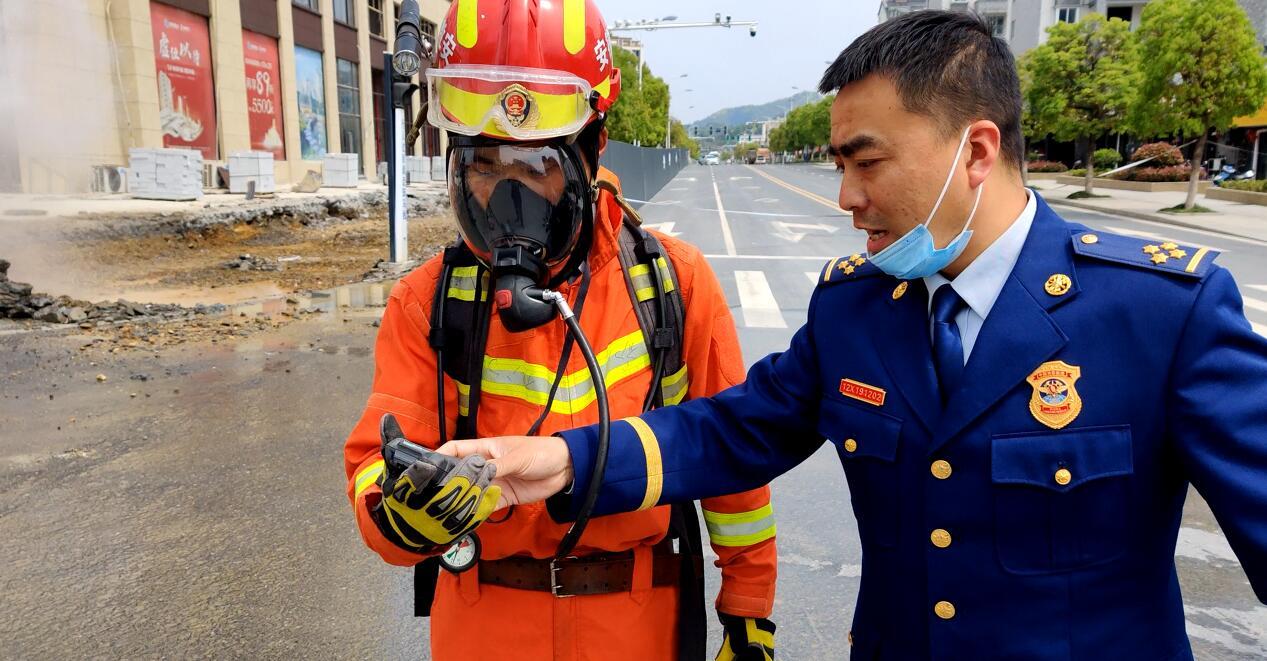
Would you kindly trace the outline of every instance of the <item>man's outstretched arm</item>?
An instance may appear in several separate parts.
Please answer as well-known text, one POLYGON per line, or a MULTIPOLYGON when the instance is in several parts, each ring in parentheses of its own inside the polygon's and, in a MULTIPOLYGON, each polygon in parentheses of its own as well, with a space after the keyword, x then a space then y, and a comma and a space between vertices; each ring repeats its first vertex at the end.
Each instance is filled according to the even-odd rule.
MULTIPOLYGON (((813 335, 814 304, 810 305, 810 321, 797 332, 787 352, 770 355, 752 367, 745 383, 708 398, 700 399, 612 423, 609 457, 594 515, 647 509, 658 504, 693 500, 744 491, 766 483, 800 463, 817 449, 823 440, 816 430, 821 389, 813 335)), ((563 432, 557 437, 508 437, 452 442, 440 451, 457 456, 479 453, 493 459, 498 469, 494 483, 503 488, 503 504, 534 502, 548 498, 572 484, 569 495, 550 500, 550 514, 561 521, 574 518, 582 496, 591 482, 598 436, 596 425, 563 432)))

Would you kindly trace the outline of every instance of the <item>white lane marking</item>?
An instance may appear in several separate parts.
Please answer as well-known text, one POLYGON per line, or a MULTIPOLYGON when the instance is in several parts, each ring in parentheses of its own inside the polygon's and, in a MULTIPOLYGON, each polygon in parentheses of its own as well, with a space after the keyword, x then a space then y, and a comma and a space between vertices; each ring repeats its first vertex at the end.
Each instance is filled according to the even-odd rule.
POLYGON ((1218 561, 1239 564, 1236 556, 1226 539, 1221 533, 1186 526, 1182 526, 1179 531, 1177 541, 1175 555, 1203 562, 1218 561))
POLYGON ((729 179, 732 181, 749 180, 753 177, 747 176, 731 176, 729 179))
POLYGON ((1248 284, 1244 286, 1261 291, 1267 292, 1267 285, 1248 284))
MULTIPOLYGON (((1155 234, 1130 229, 1118 226, 1105 225, 1105 229, 1112 232, 1149 240, 1172 240, 1155 234)), ((1228 252, 1226 249, 1218 247, 1188 242, 1184 242, 1184 245, 1200 248, 1204 248, 1224 252, 1228 252)))
POLYGON ((816 261, 822 263, 835 258, 839 255, 827 256, 799 256, 777 255, 747 255, 704 254, 707 259, 742 259, 784 261, 816 261))
POLYGON ((811 271, 809 272, 804 272, 804 274, 807 278, 812 284, 817 285, 820 276, 820 272, 816 271, 811 271))
POLYGON ((690 189, 687 187, 673 187, 667 189, 668 191, 672 192, 685 191, 690 189))
POLYGON ((1259 324, 1251 321, 1252 330, 1261 336, 1267 339, 1267 325, 1259 324))
POLYGON ((760 203, 775 203, 779 202, 778 198, 766 197, 756 198, 753 202, 760 203))
POLYGON ((710 170, 710 174, 714 191, 724 244, 728 255, 733 256, 737 254, 734 241, 720 194, 716 178, 710 170))
POLYGON ((745 325, 750 328, 770 328, 785 329, 787 325, 780 311, 776 300, 763 271, 734 271, 745 325))
POLYGON ((1267 301, 1263 301, 1252 297, 1242 296, 1244 307, 1264 312, 1267 312, 1267 301))
POLYGON ((828 234, 833 234, 838 230, 838 226, 822 224, 809 224, 789 223, 777 221, 772 221, 773 231, 774 236, 789 242, 796 243, 800 241, 807 235, 814 232, 824 232, 828 234))
POLYGON ((759 186, 753 185, 755 186, 741 186, 740 188, 743 190, 759 190, 762 188, 759 186))
POLYGON ((670 237, 676 237, 682 234, 679 232, 675 232, 674 230, 676 223, 674 220, 669 222, 643 224, 644 228, 658 231, 670 237))
MULTIPOLYGON (((830 216, 803 214, 796 214, 726 210, 727 215, 739 214, 746 215, 765 216, 787 218, 813 218, 832 217, 830 216)), ((680 204, 680 202, 661 202, 640 200, 632 198, 625 198, 628 202, 652 206, 663 206, 680 204)), ((710 212, 714 213, 719 210, 710 208, 683 207, 683 210, 691 211, 710 212)))

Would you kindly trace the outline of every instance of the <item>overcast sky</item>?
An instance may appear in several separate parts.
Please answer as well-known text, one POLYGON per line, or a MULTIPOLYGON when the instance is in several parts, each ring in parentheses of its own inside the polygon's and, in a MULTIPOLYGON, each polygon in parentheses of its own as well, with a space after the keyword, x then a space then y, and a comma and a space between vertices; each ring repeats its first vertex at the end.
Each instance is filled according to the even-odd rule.
POLYGON ((795 86, 803 90, 815 89, 825 67, 849 42, 875 24, 879 0, 654 0, 597 0, 609 26, 619 20, 653 19, 676 14, 678 22, 712 21, 716 11, 735 20, 758 20, 757 37, 750 37, 746 27, 660 30, 652 32, 615 33, 640 39, 646 45, 646 60, 652 71, 669 82, 671 89, 671 114, 688 124, 722 108, 764 102, 793 95, 795 86))

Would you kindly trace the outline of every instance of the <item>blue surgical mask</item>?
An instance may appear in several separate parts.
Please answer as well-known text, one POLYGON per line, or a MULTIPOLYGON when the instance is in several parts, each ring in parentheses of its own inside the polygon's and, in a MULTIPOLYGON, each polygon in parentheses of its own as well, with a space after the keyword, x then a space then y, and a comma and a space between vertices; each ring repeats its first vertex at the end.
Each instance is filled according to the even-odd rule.
POLYGON ((944 269, 964 252, 972 235, 969 228, 976 212, 984 185, 984 181, 977 189, 974 205, 961 233, 944 248, 937 249, 928 227, 938 210, 948 189, 969 133, 970 127, 964 132, 942 189, 933 208, 924 223, 914 228, 889 246, 870 256, 870 261, 882 271, 899 279, 906 280, 928 277, 944 269))

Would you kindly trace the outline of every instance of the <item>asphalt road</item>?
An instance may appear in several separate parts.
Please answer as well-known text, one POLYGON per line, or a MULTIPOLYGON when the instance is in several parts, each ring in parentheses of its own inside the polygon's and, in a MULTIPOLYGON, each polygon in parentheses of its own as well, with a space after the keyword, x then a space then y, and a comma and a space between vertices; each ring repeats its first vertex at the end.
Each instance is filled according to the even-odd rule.
MULTIPOLYGON (((376 310, 363 310, 298 324, 230 344, 183 346, 157 354, 104 355, 79 352, 79 338, 42 334, 0 336, 0 558, 0 659, 79 658, 427 658, 426 622, 411 618, 409 573, 384 565, 360 544, 344 493, 340 446, 368 395, 376 310)), ((836 173, 815 166, 689 166, 643 209, 647 221, 698 243, 709 256, 733 308, 747 362, 783 348, 804 318, 813 280, 826 258, 861 251, 862 239, 834 206, 836 173)), ((843 658, 858 580, 860 551, 837 457, 826 449, 774 484, 779 524, 780 580, 775 616, 780 659, 843 658)), ((1188 604, 1189 632, 1201 659, 1267 658, 1267 609, 1258 604, 1210 512, 1195 493, 1190 498, 1176 558, 1188 604)), ((1203 233, 1061 210, 1067 216, 1103 229, 1216 247, 1244 287, 1252 321, 1267 326, 1267 245, 1203 233)))

